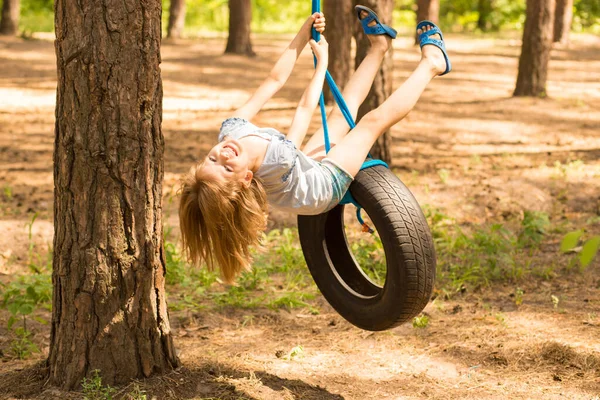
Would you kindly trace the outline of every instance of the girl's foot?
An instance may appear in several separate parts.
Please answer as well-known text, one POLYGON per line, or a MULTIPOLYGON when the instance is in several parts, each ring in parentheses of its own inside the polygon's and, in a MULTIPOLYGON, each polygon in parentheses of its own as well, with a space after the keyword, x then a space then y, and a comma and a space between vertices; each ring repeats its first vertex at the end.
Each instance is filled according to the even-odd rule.
MULTIPOLYGON (((385 52, 391 47, 391 42, 392 38, 387 35, 378 35, 368 34, 366 35, 369 40, 372 48, 379 49, 385 52)), ((369 13, 361 9, 360 14, 360 20, 362 20, 369 16, 369 13)), ((377 21, 373 20, 374 21, 369 22, 367 26, 372 27, 377 25, 377 21)))
MULTIPOLYGON (((422 60, 428 62, 436 75, 440 75, 446 72, 448 68, 447 62, 442 49, 434 45, 430 44, 426 44, 422 46, 422 60)), ((423 33, 435 29, 434 25, 425 25, 418 29, 417 28, 417 33, 419 36, 423 33)), ((441 42, 443 39, 440 34, 436 33, 429 36, 429 37, 436 40, 441 42)))

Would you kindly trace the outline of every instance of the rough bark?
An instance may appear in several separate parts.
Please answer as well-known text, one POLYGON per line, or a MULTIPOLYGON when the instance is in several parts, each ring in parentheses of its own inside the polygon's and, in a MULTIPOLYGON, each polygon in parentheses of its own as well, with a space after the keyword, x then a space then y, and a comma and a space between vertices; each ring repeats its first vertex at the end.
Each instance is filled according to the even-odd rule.
POLYGON ((162 224, 162 191, 164 140, 161 129, 162 109, 162 86, 160 74, 161 0, 122 1, 100 0, 55 1, 56 54, 58 75, 54 159, 54 206, 53 303, 49 360, 49 382, 66 390, 78 387, 82 379, 98 368, 104 384, 118 384, 174 368, 179 364, 170 330, 164 286, 165 266, 162 224))
MULTIPOLYGON (((360 107, 358 113, 357 121, 361 119, 365 114, 381 105, 389 96, 392 91, 393 67, 393 49, 390 49, 387 54, 384 60, 381 68, 364 103, 360 107)), ((390 24, 392 19, 392 13, 394 4, 394 0, 355 0, 355 5, 364 5, 372 9, 376 12, 383 23, 390 24)), ((381 136, 371 149, 371 155, 384 161, 390 165, 392 160, 391 147, 391 135, 389 131, 381 136)), ((365 57, 369 46, 369 42, 361 27, 357 23, 355 33, 355 37, 357 45, 355 60, 355 66, 359 66, 362 61, 365 57)))
POLYGON ((556 9, 554 27, 553 41, 565 45, 569 43, 570 32, 572 23, 573 15, 573 0, 556 0, 556 9))
POLYGON ((20 11, 20 0, 4 0, 2 7, 2 13, 0 19, 0 35, 16 36, 18 32, 19 19, 20 11))
MULTIPOLYGON (((439 0, 417 0, 417 22, 418 23, 424 20, 428 20, 438 24, 439 20, 439 11, 440 7, 439 4, 439 0)), ((415 44, 418 44, 418 36, 415 32, 415 44)))
MULTIPOLYGON (((350 77, 352 65, 352 45, 353 29, 356 23, 357 19, 354 9, 353 0, 325 1, 323 11, 327 19, 327 30, 325 34, 329 43, 329 71, 336 83, 341 91, 350 77)), ((324 95, 327 102, 333 101, 333 97, 329 88, 325 85, 324 95)))
POLYGON ((169 16, 167 32, 167 37, 170 38, 176 39, 181 37, 184 28, 185 22, 186 8, 186 4, 185 0, 171 0, 169 12, 169 16))
POLYGON ((227 43, 225 53, 241 54, 250 56, 254 56, 255 54, 252 48, 250 36, 251 30, 251 20, 252 16, 251 5, 251 0, 229 0, 229 34, 227 43))
POLYGON ((554 19, 555 0, 527 0, 527 7, 525 24, 524 29, 522 50, 519 62, 519 67, 517 81, 514 96, 535 96, 542 97, 546 96, 546 87, 548 66, 552 44, 554 19))
POLYGON ((491 24, 489 20, 493 9, 493 0, 478 0, 478 19, 477 26, 481 31, 486 32, 491 29, 491 24))

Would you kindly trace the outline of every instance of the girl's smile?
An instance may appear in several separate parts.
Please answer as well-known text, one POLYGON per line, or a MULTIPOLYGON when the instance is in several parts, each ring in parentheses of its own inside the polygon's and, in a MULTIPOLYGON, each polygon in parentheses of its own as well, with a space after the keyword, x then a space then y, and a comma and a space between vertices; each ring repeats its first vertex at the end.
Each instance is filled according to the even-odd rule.
POLYGON ((232 181, 236 180, 245 183, 251 181, 253 174, 249 167, 250 161, 245 153, 241 144, 236 140, 232 139, 228 139, 214 146, 209 152, 204 162, 203 172, 213 176, 217 179, 223 181, 232 181))

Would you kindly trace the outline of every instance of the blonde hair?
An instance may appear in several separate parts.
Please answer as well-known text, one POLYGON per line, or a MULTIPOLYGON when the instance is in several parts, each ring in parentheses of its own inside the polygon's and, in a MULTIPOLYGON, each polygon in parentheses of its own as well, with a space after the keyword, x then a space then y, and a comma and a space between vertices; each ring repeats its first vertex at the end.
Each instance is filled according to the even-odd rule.
POLYGON ((183 249, 192 263, 197 266, 204 260, 209 270, 214 270, 217 265, 224 280, 230 283, 241 271, 250 269, 252 259, 250 252, 250 246, 259 247, 262 233, 266 228, 267 216, 267 201, 264 189, 259 181, 252 179, 250 186, 246 187, 242 182, 235 181, 221 182, 203 175, 203 162, 192 167, 187 175, 183 178, 180 193, 179 215, 183 249))

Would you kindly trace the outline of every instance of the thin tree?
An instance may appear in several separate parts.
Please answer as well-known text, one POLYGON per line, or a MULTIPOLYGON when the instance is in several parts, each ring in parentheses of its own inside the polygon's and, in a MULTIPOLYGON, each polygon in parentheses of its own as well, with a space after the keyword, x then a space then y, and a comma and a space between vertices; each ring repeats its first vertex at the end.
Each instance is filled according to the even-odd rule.
POLYGON ((548 67, 553 36, 555 0, 527 0, 526 13, 526 17, 524 29, 522 50, 519 62, 519 67, 516 87, 514 93, 515 96, 535 96, 542 97, 546 96, 546 87, 548 67))
POLYGON ((478 18, 477 27, 483 32, 487 32, 491 28, 490 17, 493 10, 493 0, 478 0, 478 18))
POLYGON ((162 111, 162 85, 160 73, 161 0, 143 0, 135 2, 104 2, 95 0, 55 1, 56 56, 58 73, 54 157, 54 188, 53 299, 50 347, 48 362, 50 383, 67 390, 77 387, 83 378, 99 370, 103 383, 112 385, 170 370, 179 365, 172 339, 165 293, 165 255, 163 243, 162 193, 164 140, 161 129, 162 111))
POLYGON ((243 54, 254 57, 255 53, 252 48, 250 36, 251 30, 251 21, 252 17, 251 0, 229 0, 229 34, 225 53, 243 54))
MULTIPOLYGON (((416 15, 417 23, 424 20, 428 20, 438 24, 439 20, 439 11, 440 9, 439 0, 417 0, 417 11, 416 15)), ((415 44, 418 44, 418 36, 415 32, 415 44)))
MULTIPOLYGON (((382 66, 365 101, 359 109, 358 114, 357 121, 370 111, 376 108, 383 103, 392 92, 393 68, 393 47, 388 52, 382 64, 382 66)), ((391 24, 394 0, 355 0, 355 5, 363 5, 372 9, 376 12, 383 23, 391 24)), ((371 155, 384 161, 391 165, 392 154, 391 153, 391 134, 388 132, 381 136, 371 149, 371 155)), ((355 66, 359 65, 365 57, 370 46, 368 39, 364 33, 360 24, 356 24, 355 35, 357 46, 355 60, 355 66)))
POLYGON ((184 28, 185 22, 186 8, 186 4, 185 0, 171 0, 169 11, 169 16, 167 32, 167 37, 170 38, 176 39, 181 37, 184 28))
POLYGON ((0 18, 0 35, 15 36, 18 32, 19 19, 20 11, 20 0, 4 0, 2 6, 2 12, 0 18))
MULTIPOLYGON (((327 19, 327 29, 325 34, 329 43, 329 71, 338 86, 341 91, 349 79, 353 62, 352 57, 352 40, 354 28, 357 18, 354 9, 353 0, 324 1, 323 12, 327 19)), ((324 93, 326 101, 329 102, 333 100, 331 92, 326 86, 324 93)))
POLYGON ((573 16, 573 0, 556 0, 556 9, 554 26, 553 41, 556 43, 560 43, 566 46, 569 42, 569 39, 573 16))

